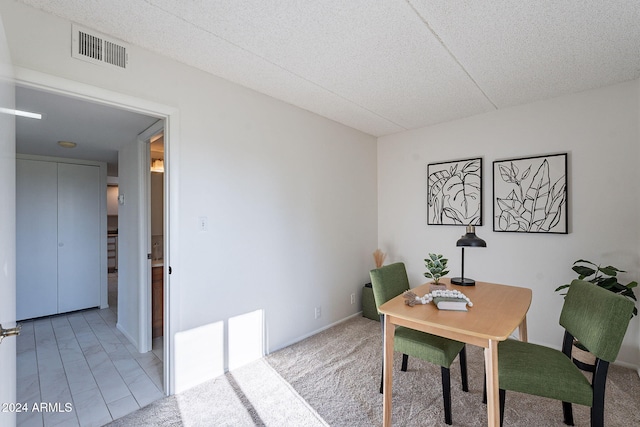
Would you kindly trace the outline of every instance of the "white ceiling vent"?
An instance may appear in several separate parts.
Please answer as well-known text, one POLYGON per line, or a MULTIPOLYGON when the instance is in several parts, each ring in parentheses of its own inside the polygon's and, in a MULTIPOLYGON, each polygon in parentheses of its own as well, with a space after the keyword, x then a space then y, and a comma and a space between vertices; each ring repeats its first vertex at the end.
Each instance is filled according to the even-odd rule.
POLYGON ((103 35, 95 31, 84 28, 74 24, 72 26, 72 57, 96 64, 116 67, 120 69, 126 69, 128 61, 127 46, 120 42, 103 35))

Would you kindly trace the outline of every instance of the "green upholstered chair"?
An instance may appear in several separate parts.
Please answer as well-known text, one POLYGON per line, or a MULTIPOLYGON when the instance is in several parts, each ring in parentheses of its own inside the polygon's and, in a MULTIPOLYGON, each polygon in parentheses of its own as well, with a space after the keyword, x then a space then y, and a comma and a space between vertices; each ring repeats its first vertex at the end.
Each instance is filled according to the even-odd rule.
POLYGON ((633 302, 622 296, 606 290, 586 281, 574 280, 567 293, 559 322, 565 329, 562 351, 534 344, 513 340, 502 341, 498 347, 499 391, 501 424, 504 417, 505 390, 509 390, 556 399, 562 401, 564 420, 566 425, 573 425, 572 403, 591 407, 591 426, 604 426, 604 403, 606 376, 609 364, 616 359, 634 307, 633 302), (596 357, 595 370, 590 381, 571 360, 571 350, 574 337, 596 357))
MULTIPOLYGON (((452 424, 450 389, 450 367, 456 356, 460 353, 460 363, 463 391, 468 391, 465 344, 460 342, 403 327, 396 327, 394 338, 394 350, 403 354, 401 371, 407 371, 408 356, 416 357, 441 366, 443 395, 445 415, 445 424, 452 424)), ((370 271, 370 275, 376 307, 380 305, 410 289, 409 283, 404 263, 395 263, 370 271)), ((384 319, 381 313, 380 318, 384 329, 384 319)), ((380 392, 383 393, 383 384, 381 379, 380 392)))

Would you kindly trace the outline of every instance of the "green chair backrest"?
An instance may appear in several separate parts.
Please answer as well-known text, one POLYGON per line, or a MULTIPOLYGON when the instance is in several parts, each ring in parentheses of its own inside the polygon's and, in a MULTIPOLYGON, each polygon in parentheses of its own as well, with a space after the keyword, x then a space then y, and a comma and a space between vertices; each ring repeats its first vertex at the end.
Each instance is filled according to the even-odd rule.
POLYGON ((370 271, 370 275, 376 307, 378 307, 396 296, 401 294, 410 288, 405 266, 404 263, 399 262, 376 269, 370 271))
POLYGON ((629 323, 634 306, 633 302, 621 295, 616 294, 592 283, 576 279, 572 281, 566 296, 559 323, 593 354, 597 357, 608 362, 612 362, 616 359, 629 323))

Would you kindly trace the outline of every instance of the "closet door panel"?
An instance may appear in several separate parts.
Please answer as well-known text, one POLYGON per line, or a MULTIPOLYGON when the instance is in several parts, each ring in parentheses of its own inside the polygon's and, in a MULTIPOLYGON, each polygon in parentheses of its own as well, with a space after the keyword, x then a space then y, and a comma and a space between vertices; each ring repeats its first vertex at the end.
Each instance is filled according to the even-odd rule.
POLYGON ((16 164, 16 284, 16 312, 18 320, 26 319, 54 314, 58 312, 57 301, 57 185, 57 164, 51 162, 17 159, 16 164))
POLYGON ((59 163, 58 169, 58 312, 66 312, 100 305, 100 190, 99 167, 94 166, 59 163))

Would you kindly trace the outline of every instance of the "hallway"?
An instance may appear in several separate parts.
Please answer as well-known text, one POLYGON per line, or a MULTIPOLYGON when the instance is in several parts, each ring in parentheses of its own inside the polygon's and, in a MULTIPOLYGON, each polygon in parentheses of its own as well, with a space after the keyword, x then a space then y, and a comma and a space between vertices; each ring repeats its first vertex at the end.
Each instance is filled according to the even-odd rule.
MULTIPOLYGON (((19 403, 26 403, 30 411, 17 414, 17 425, 21 427, 62 425, 67 426, 100 426, 140 408, 164 396, 162 389, 162 340, 154 341, 152 352, 140 354, 116 327, 116 303, 108 309, 94 309, 22 322, 22 332, 17 341, 17 394, 19 403), (59 410, 48 412, 32 412, 33 403, 59 404, 59 410), (66 413, 65 408, 72 409, 66 413)), ((109 274, 111 304, 112 282, 117 281, 117 275, 109 274)))

